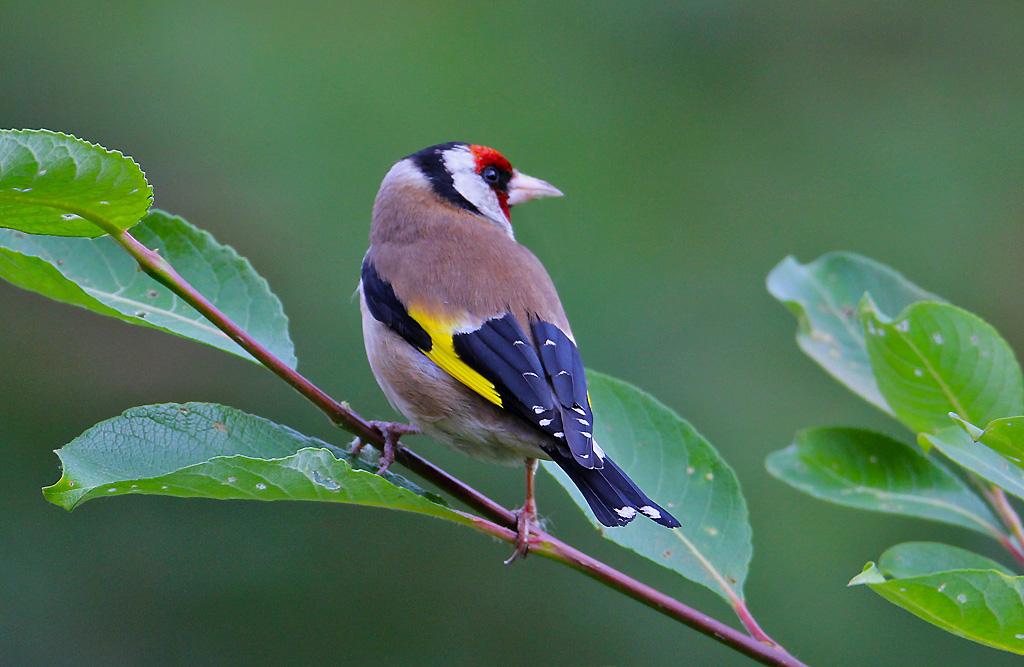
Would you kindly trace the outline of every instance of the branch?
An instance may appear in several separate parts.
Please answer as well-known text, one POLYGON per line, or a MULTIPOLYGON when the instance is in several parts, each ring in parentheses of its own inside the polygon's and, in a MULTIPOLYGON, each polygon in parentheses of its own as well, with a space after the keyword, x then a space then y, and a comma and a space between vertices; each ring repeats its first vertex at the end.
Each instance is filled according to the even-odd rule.
MULTIPOLYGON (((541 530, 531 539, 530 551, 564 564, 619 591, 659 612, 719 641, 763 664, 793 667, 807 667, 772 640, 760 640, 744 634, 714 618, 702 613, 582 552, 541 530)), ((512 530, 492 523, 484 519, 470 516, 474 527, 484 533, 510 543, 515 543, 516 533, 512 530)))
POLYGON ((1024 528, 1019 517, 1002 488, 992 484, 984 493, 986 498, 1000 517, 1005 525, 1016 539, 1016 544, 1009 536, 1001 536, 1000 541, 1003 545, 1020 564, 1024 566, 1024 528))
MULTIPOLYGON (((741 599, 733 606, 752 636, 748 636, 725 624, 692 608, 673 598, 638 581, 544 532, 538 532, 531 542, 530 550, 543 556, 561 562, 732 648, 764 664, 791 667, 804 667, 802 663, 790 655, 760 629, 741 599)), ((222 312, 187 281, 157 252, 146 247, 127 232, 107 229, 115 240, 136 260, 143 271, 176 294, 264 365, 325 413, 332 422, 365 441, 380 447, 384 445, 381 433, 345 403, 336 400, 295 370, 289 367, 222 312)), ((396 461, 489 518, 469 517, 480 532, 514 543, 516 519, 510 510, 403 446, 398 446, 396 461)))
POLYGON ((975 487, 1011 534, 1005 532, 994 526, 994 537, 1020 565, 1024 565, 1024 531, 1019 517, 1001 488, 996 485, 985 480, 971 471, 967 471, 966 477, 975 487))
MULTIPOLYGON (((119 232, 108 230, 116 241, 136 260, 144 272, 165 286, 194 308, 266 367, 285 381, 327 415, 334 424, 378 447, 383 447, 384 442, 381 433, 346 404, 338 401, 282 361, 222 312, 187 281, 157 252, 149 249, 126 231, 119 232)), ((500 524, 513 527, 517 524, 512 512, 430 462, 401 446, 395 459, 409 469, 439 486, 500 524)))

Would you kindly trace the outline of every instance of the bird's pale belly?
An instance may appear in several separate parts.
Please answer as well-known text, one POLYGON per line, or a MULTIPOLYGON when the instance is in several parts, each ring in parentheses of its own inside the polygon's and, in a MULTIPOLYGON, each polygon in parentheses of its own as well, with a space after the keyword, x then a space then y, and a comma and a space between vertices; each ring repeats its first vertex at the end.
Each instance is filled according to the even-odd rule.
POLYGON ((513 464, 521 463, 524 458, 550 458, 539 448, 546 436, 513 415, 507 414, 454 379, 406 341, 372 317, 363 304, 363 334, 368 359, 379 384, 392 406, 427 435, 470 456, 500 463, 513 464))

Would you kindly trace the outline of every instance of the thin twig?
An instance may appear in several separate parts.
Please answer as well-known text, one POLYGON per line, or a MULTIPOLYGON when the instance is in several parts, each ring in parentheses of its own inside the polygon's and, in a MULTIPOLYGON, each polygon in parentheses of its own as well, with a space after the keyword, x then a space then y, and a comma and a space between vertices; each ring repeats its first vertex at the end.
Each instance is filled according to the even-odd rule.
POLYGON ((967 471, 967 478, 978 490, 989 505, 1001 520, 1004 525, 1013 534, 1007 534, 996 527, 995 538, 1020 565, 1024 566, 1024 530, 1022 530, 1021 521, 1002 489, 996 485, 988 482, 973 472, 967 471))
MULTIPOLYGON (((765 642, 746 635, 714 618, 702 613, 590 556, 543 531, 539 531, 530 539, 530 552, 555 560, 581 572, 700 632, 713 637, 763 664, 800 667, 805 665, 786 652, 784 648, 770 641, 765 642)), ((475 528, 487 534, 507 542, 514 543, 516 538, 515 531, 476 517, 470 517, 475 528)))
POLYGON ((1014 537, 1016 542, 1008 537, 1000 540, 1007 549, 1015 558, 1019 564, 1024 565, 1024 528, 1019 517, 1002 488, 992 484, 985 494, 990 503, 1014 537))
MULTIPOLYGON (((737 614, 754 636, 749 636, 663 593, 640 582, 542 531, 531 543, 531 551, 563 563, 764 664, 791 667, 803 667, 803 663, 794 658, 759 628, 743 603, 737 609, 737 614)), ((381 433, 346 404, 336 400, 277 357, 222 312, 187 281, 161 256, 138 241, 128 231, 118 231, 101 224, 138 263, 144 272, 179 296, 260 362, 290 385, 327 415, 334 423, 365 441, 380 447, 384 444, 381 433)), ((506 508, 407 448, 399 444, 396 461, 449 493, 489 518, 471 517, 474 526, 480 531, 506 541, 515 542, 515 515, 506 508)))

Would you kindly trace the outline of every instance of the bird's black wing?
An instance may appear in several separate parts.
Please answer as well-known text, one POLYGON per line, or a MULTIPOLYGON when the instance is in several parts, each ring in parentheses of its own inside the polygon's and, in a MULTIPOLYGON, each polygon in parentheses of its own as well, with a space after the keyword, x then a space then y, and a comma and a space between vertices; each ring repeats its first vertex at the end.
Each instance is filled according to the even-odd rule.
POLYGON ((507 314, 487 321, 476 330, 457 333, 453 336, 454 348, 461 359, 493 383, 502 399, 503 405, 554 438, 544 450, 577 486, 601 523, 608 527, 625 525, 640 513, 667 528, 679 527, 678 520, 644 493, 613 460, 605 455, 593 439, 593 418, 582 361, 575 343, 555 325, 538 318, 531 318, 532 344, 514 317, 507 314))
POLYGON ((510 312, 486 321, 473 331, 460 330, 452 336, 454 351, 465 363, 493 383, 502 399, 502 407, 513 412, 540 430, 552 436, 555 446, 565 446, 579 465, 589 468, 603 467, 603 460, 594 453, 591 414, 582 362, 575 344, 553 324, 537 319, 531 321, 532 337, 527 335, 517 319, 510 312))

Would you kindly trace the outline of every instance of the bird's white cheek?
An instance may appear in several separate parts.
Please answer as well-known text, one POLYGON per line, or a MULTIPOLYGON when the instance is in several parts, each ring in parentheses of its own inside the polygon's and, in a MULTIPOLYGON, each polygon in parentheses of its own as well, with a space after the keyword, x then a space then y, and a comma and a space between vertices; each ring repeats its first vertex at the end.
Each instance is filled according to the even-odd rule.
POLYGON ((463 172, 453 174, 453 184, 456 190, 467 200, 471 203, 484 215, 501 226, 511 237, 512 233, 510 221, 502 209, 497 196, 493 189, 483 181, 475 172, 463 172))

